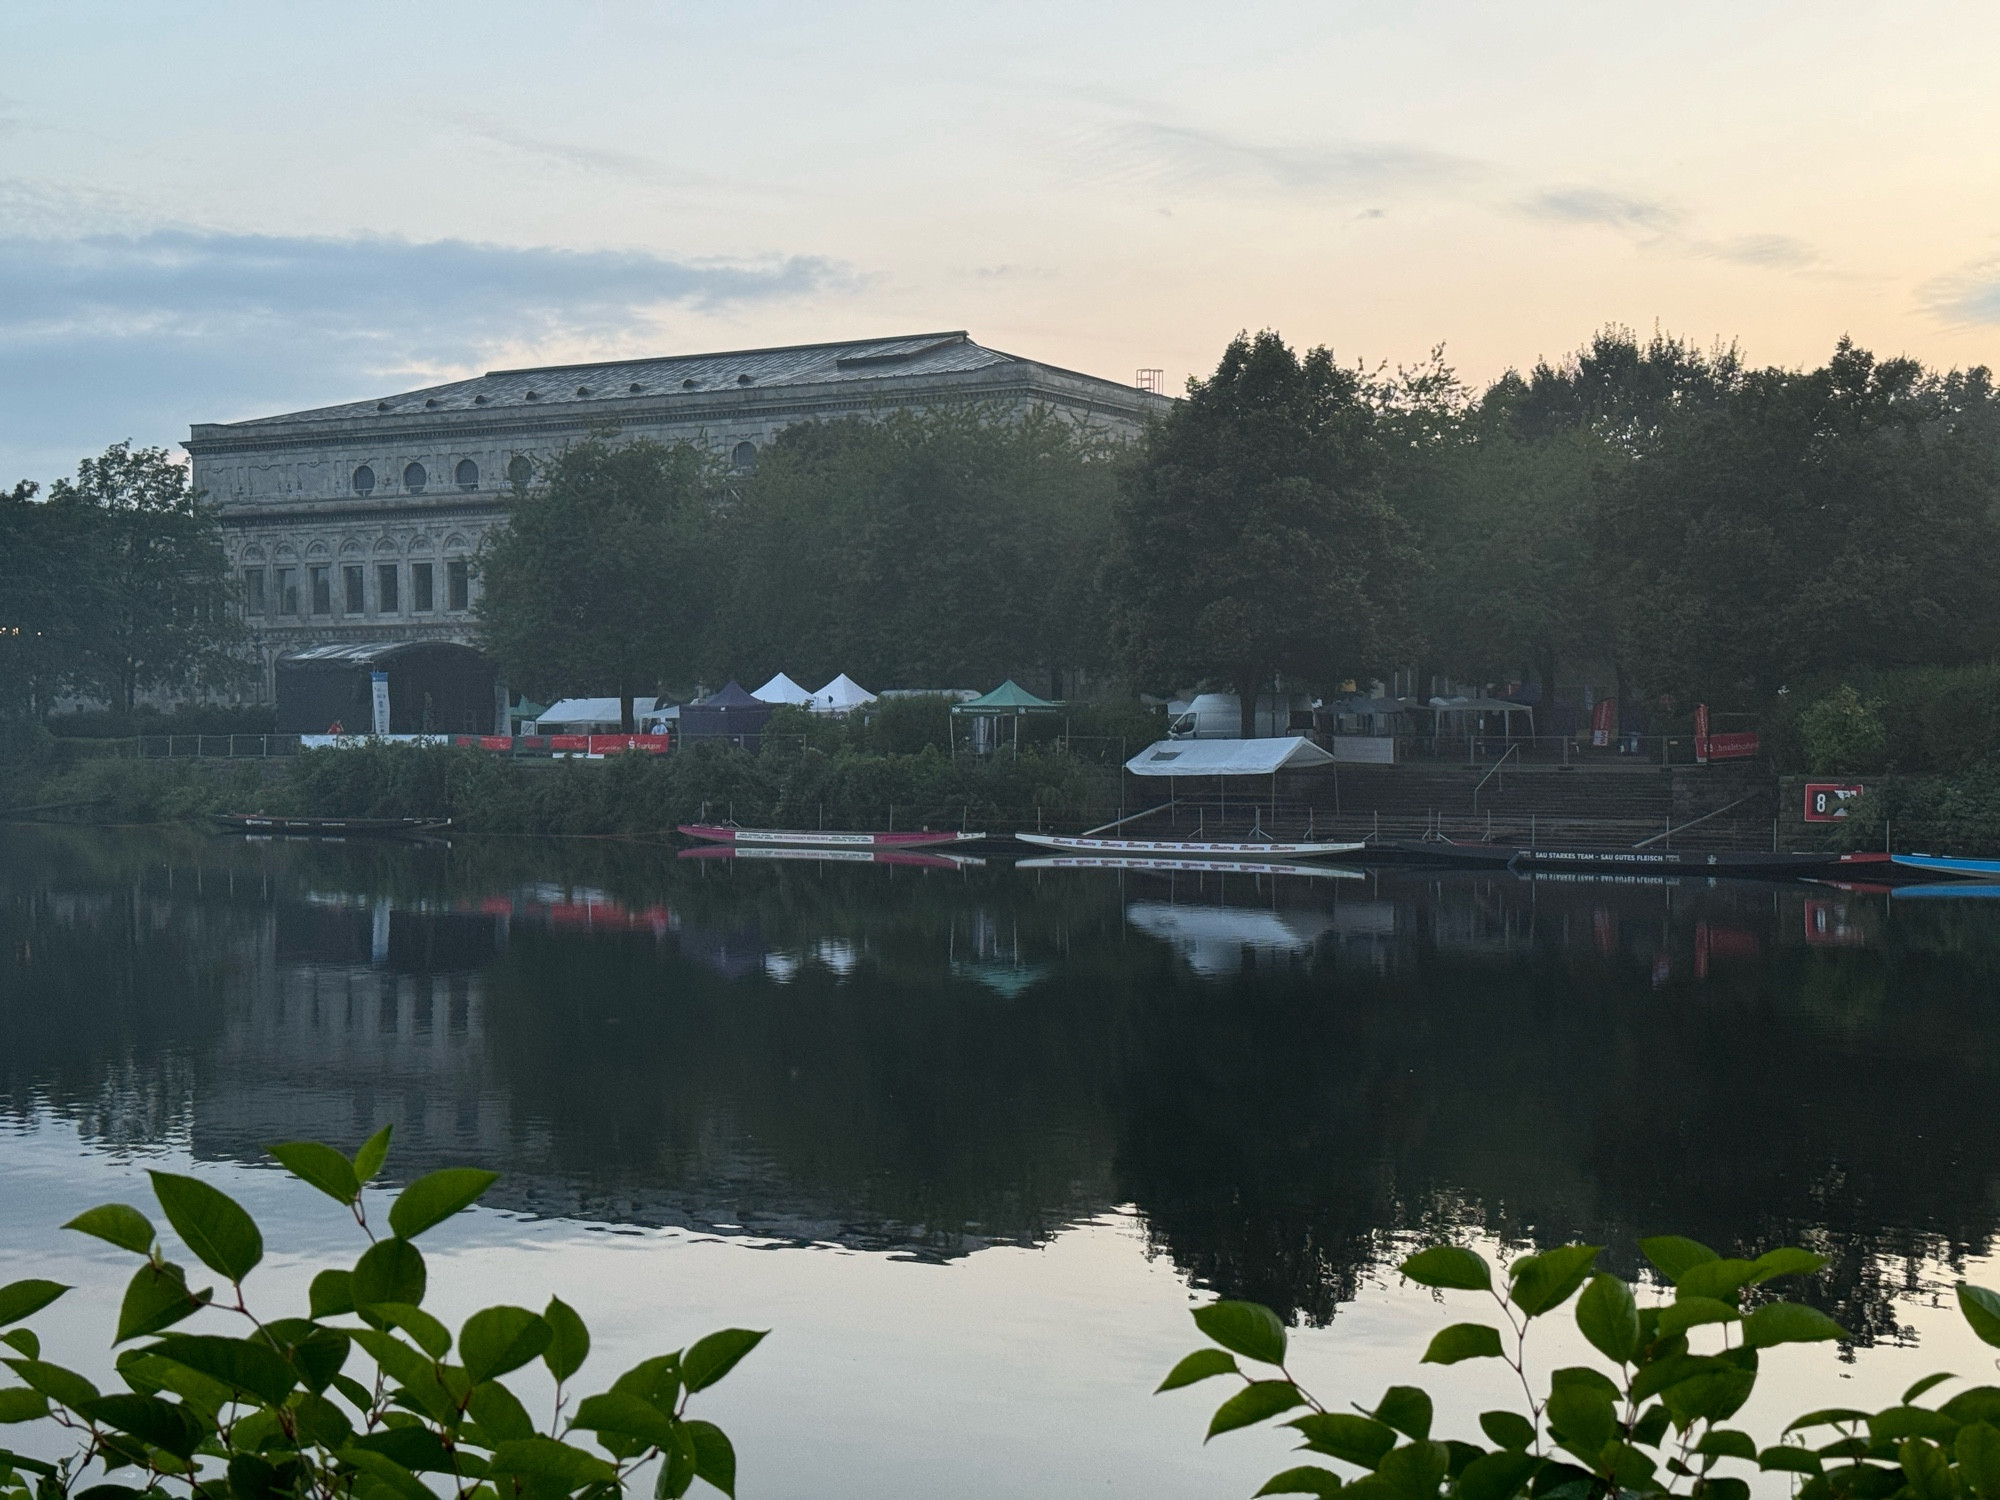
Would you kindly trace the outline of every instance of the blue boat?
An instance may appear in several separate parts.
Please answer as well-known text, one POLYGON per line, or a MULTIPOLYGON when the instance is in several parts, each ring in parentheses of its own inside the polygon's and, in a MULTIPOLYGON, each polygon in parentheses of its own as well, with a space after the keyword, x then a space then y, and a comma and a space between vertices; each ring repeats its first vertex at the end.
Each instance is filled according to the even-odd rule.
POLYGON ((1899 854, 1893 856, 1893 862, 1899 866, 1939 873, 1958 875, 1974 878, 2000 879, 2000 859, 1975 859, 1915 854, 1899 854))
POLYGON ((1893 898, 1986 899, 2000 898, 2000 881, 1967 881, 1932 883, 1893 887, 1892 892, 1893 898))

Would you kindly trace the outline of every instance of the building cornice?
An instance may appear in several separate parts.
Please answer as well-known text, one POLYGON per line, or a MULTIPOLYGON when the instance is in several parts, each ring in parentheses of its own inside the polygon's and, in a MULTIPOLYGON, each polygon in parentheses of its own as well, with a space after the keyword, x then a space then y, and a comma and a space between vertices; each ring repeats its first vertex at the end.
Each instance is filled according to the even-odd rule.
POLYGON ((542 409, 512 406, 490 412, 462 407, 298 422, 194 425, 184 448, 200 458, 308 449, 375 447, 405 450, 425 445, 520 439, 536 445, 583 437, 606 427, 670 427, 729 430, 754 425, 856 415, 926 404, 947 390, 964 399, 1004 402, 1026 398, 1064 407, 1084 406, 1113 421, 1141 424, 1171 408, 1172 399, 1026 360, 986 369, 871 377, 865 390, 834 382, 562 402, 542 409))

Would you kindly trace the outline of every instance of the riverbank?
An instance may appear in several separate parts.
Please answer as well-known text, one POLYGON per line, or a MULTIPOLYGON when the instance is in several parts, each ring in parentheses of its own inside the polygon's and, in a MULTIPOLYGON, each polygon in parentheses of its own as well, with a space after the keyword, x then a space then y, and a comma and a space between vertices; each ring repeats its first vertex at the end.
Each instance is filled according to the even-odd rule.
POLYGON ((1043 819, 1065 820, 1117 802, 1116 770, 1051 750, 974 760, 936 753, 888 754, 775 745, 757 753, 710 741, 663 756, 632 754, 597 760, 517 760, 474 750, 381 745, 317 751, 275 761, 90 759, 67 765, 15 766, 6 805, 52 821, 131 824, 198 820, 228 810, 315 816, 448 818, 466 833, 651 835, 706 817, 767 826, 891 827, 1034 826, 1043 819))

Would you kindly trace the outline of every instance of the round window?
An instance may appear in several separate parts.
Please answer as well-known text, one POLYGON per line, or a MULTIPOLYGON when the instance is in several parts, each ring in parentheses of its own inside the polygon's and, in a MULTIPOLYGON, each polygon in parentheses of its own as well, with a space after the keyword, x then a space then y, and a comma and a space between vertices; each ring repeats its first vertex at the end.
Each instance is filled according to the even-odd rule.
POLYGON ((376 480, 372 467, 363 464, 354 471, 352 485, 354 492, 361 495, 371 494, 375 486, 376 480))
POLYGON ((420 463, 413 462, 404 469, 403 480, 406 490, 413 494, 420 494, 426 489, 428 476, 425 467, 420 463))
POLYGON ((455 469, 455 482, 460 490, 469 491, 476 489, 479 483, 479 468, 476 462, 468 458, 460 460, 455 469))

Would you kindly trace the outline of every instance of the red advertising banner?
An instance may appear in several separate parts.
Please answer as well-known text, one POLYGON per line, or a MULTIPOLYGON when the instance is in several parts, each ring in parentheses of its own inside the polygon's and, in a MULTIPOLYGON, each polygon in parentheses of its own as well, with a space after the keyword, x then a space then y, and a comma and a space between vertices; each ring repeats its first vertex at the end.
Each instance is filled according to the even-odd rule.
POLYGON ((1843 820, 1848 814, 1848 804, 1864 795, 1865 787, 1857 784, 1808 783, 1805 787, 1804 820, 1808 822, 1829 822, 1843 820))
POLYGON ((1606 698, 1593 704, 1591 722, 1591 746, 1601 748, 1610 746, 1615 729, 1616 719, 1616 699, 1606 698))
POLYGON ((1719 733, 1711 733, 1708 705, 1702 703, 1697 705, 1694 730, 1695 756, 1698 763, 1706 763, 1711 760, 1755 757, 1759 749, 1759 737, 1755 731, 1719 733))

